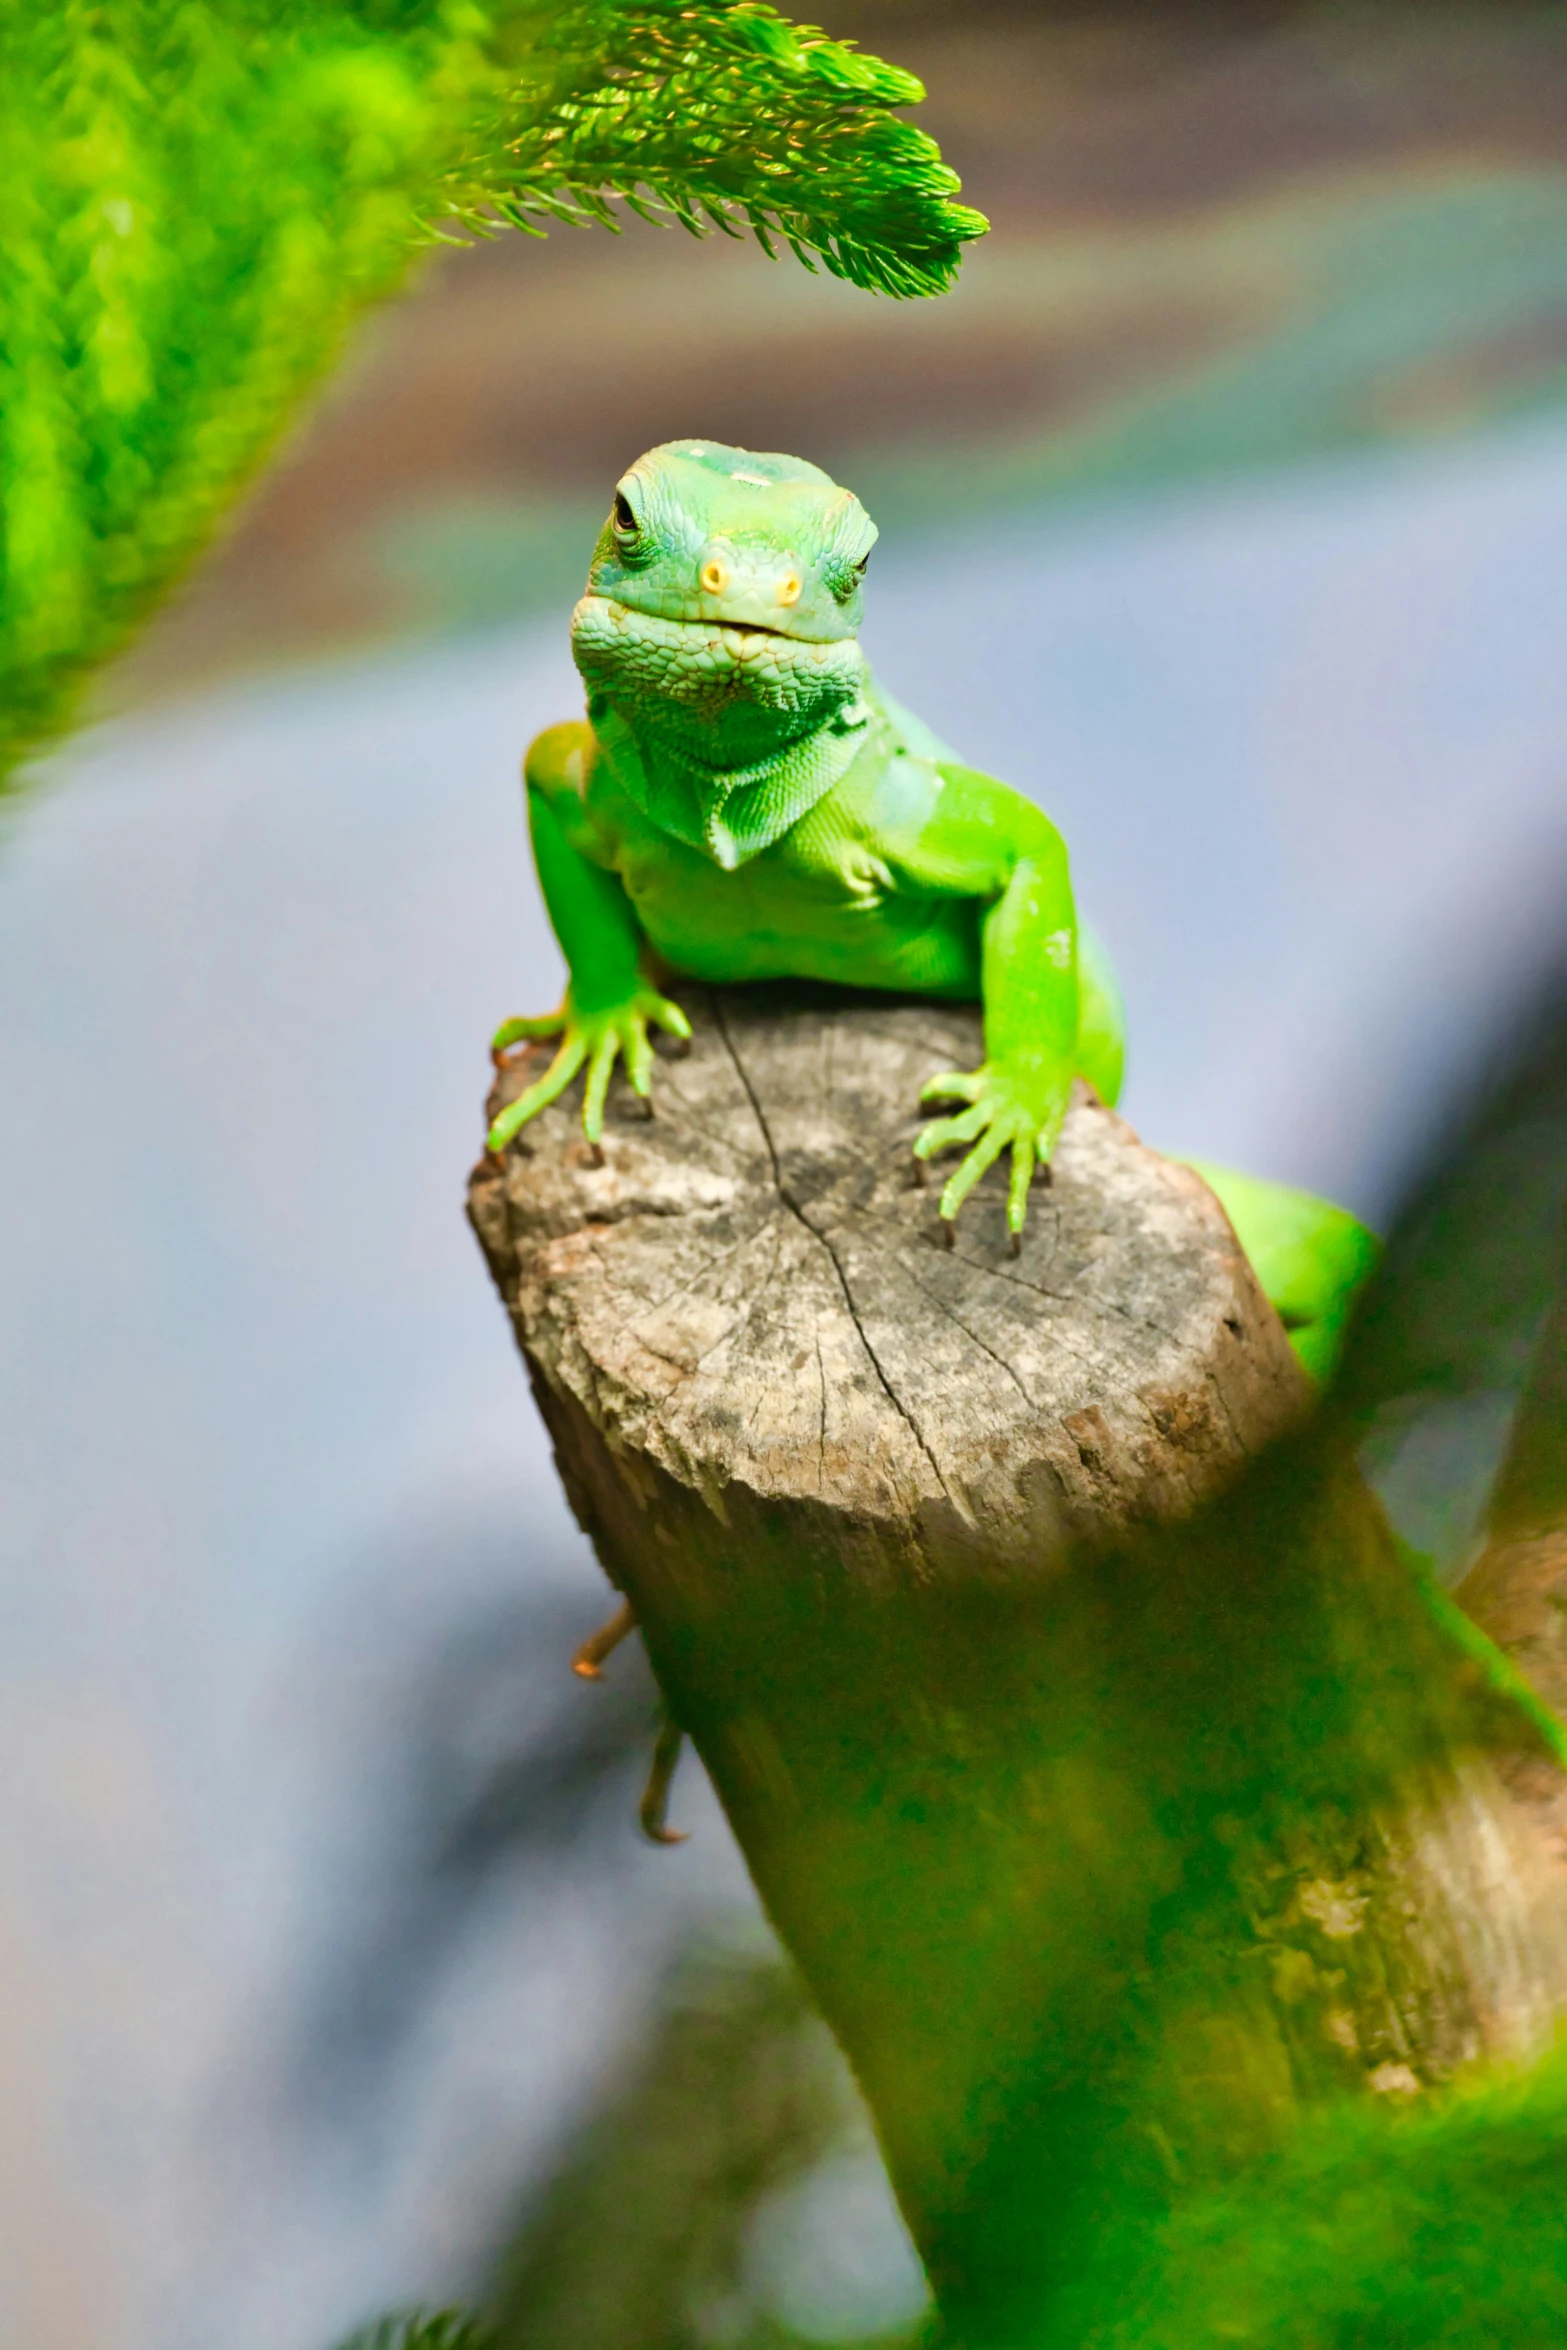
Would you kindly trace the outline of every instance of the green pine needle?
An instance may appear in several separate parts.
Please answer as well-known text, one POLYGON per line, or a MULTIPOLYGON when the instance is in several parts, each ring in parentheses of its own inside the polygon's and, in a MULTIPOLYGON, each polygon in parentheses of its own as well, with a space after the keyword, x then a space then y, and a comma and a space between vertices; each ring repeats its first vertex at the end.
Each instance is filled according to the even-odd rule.
POLYGON ((758 0, 628 0, 613 10, 579 0, 576 5, 532 10, 525 61, 491 130, 452 176, 447 198, 452 217, 480 230, 496 219, 534 230, 546 219, 617 227, 615 197, 645 217, 669 217, 697 235, 748 226, 770 254, 776 237, 802 260, 867 289, 899 297, 929 295, 951 285, 966 242, 985 232, 985 217, 953 201, 960 184, 929 137, 888 110, 920 102, 924 88, 910 75, 810 27, 792 25, 758 0))

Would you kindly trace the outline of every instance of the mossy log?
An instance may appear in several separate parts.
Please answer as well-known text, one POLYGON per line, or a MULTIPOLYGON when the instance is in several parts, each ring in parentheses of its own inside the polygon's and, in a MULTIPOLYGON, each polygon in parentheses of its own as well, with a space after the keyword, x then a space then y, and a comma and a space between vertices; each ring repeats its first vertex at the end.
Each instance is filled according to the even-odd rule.
MULTIPOLYGON (((520 1341, 572 1506, 637 1618, 662 1690, 710 1772, 769 1912, 860 2076, 914 2235, 957 2333, 979 2340, 1069 2309, 1112 2239, 1285 2145, 1300 2117, 1337 2099, 1418 2099, 1473 2064, 1540 2046, 1567 2001, 1567 1813, 1560 1776, 1515 1708, 1440 1629, 1352 1465, 1323 1465, 1295 1360, 1213 1195, 1080 1089, 1048 1185, 1035 1188, 1021 1254, 1009 1252, 999 1182, 980 1187, 950 1247, 910 1155, 923 1079, 982 1057, 971 1009, 789 990, 683 991, 696 1035, 688 1057, 659 1060, 651 1117, 621 1088, 596 1163, 570 1096, 474 1173, 470 1212, 520 1341)), ((527 1055, 502 1072, 492 1109, 539 1071, 527 1055)))

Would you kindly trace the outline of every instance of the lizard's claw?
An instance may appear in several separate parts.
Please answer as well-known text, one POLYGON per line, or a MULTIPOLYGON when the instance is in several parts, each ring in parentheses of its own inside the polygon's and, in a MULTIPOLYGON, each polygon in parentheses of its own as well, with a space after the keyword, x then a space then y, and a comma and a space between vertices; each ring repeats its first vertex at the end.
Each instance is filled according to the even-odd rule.
POLYGON ((946 1072, 932 1078, 922 1090, 922 1101, 959 1101, 969 1105, 956 1114, 934 1120, 924 1128, 913 1146, 916 1158, 923 1161, 951 1147, 963 1147, 966 1154, 942 1191, 939 1215, 949 1225, 987 1169, 1008 1149, 1012 1153, 1006 1219, 1016 1249, 1026 1219, 1029 1189, 1037 1161, 1047 1163, 1060 1135, 1070 1081, 1044 1085, 1019 1079, 1003 1068, 987 1065, 974 1073, 946 1072))
POLYGON ((562 1042, 548 1070, 497 1116, 488 1133, 489 1149, 502 1152, 524 1124, 559 1097, 586 1063, 588 1071, 584 1097, 583 1131, 590 1144, 600 1144, 607 1091, 616 1057, 623 1057, 629 1083, 642 1100, 649 1099, 654 1055, 647 1031, 651 1023, 684 1040, 691 1037, 690 1023, 679 1006, 644 986, 625 1003, 598 1011, 579 1011, 568 996, 559 1012, 538 1018, 507 1021, 497 1033, 491 1050, 499 1054, 508 1044, 559 1035, 562 1042))
POLYGON ((571 1667, 574 1673, 585 1679, 596 1680, 602 1678, 602 1667, 605 1660, 636 1628, 637 1620, 631 1602, 625 1601, 612 1617, 579 1645, 571 1659, 571 1667))
POLYGON ((672 1717, 666 1716, 658 1734, 648 1780, 639 1807, 639 1821, 644 1834, 650 1842, 671 1847, 687 1840, 687 1832, 671 1829, 667 1824, 668 1797, 683 1744, 683 1733, 672 1717))

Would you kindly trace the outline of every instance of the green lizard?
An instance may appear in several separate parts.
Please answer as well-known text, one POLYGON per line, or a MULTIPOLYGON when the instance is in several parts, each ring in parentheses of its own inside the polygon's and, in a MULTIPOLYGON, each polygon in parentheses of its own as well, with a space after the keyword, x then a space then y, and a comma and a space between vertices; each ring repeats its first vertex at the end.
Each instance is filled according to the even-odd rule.
MULTIPOLYGON (((686 1016, 656 985, 649 950, 672 972, 719 984, 791 976, 984 1003, 984 1064, 932 1078, 923 1098, 947 1109, 918 1134, 915 1156, 962 1150, 939 1201, 947 1229, 988 1166, 1008 1158, 1008 1224, 1016 1249, 1036 1169, 1047 1176, 1076 1076, 1114 1104, 1125 1053, 1122 1005, 1108 957, 1075 910, 1066 848, 1053 822, 1025 797, 963 763, 875 683, 857 641, 864 575, 877 530, 856 498, 808 462, 695 440, 669 443, 644 455, 619 482, 572 625, 573 653, 587 689, 587 720, 549 728, 528 749, 525 772, 532 843, 548 912, 570 969, 566 998, 554 1014, 505 1022, 494 1047, 559 1036, 551 1068, 495 1119, 489 1142, 497 1152, 585 1068, 584 1133, 597 1146, 615 1059, 639 1095, 650 1094, 650 1026, 688 1037, 686 1016)), ((1305 1194, 1205 1167, 1308 1366, 1321 1375, 1374 1244, 1352 1217, 1305 1194)))

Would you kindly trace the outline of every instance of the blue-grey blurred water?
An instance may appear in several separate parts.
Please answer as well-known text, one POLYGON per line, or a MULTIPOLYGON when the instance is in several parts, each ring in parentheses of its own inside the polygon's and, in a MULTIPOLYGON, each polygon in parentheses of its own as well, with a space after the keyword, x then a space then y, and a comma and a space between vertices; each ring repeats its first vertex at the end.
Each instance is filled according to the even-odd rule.
MULTIPOLYGON (((525 857, 516 766, 529 733, 580 706, 560 621, 380 654, 116 721, 59 754, 0 852, 0 1315, 4 1511, 0 1732, 0 2338, 41 2350, 313 2350, 376 2305, 466 2286, 530 2172, 614 2052, 666 1953, 700 1915, 739 1916, 749 1900, 723 1825, 688 1764, 676 1804, 697 1837, 673 1855, 642 1850, 626 1823, 645 1688, 583 1689, 563 1663, 604 1594, 558 1493, 507 1330, 460 1214, 496 1018, 555 1001, 560 968, 525 857), (614 1817, 572 1781, 574 1729, 599 1705, 614 1817)), ((971 758, 1036 793, 1059 819, 1127 986, 1134 1044, 1127 1112, 1151 1139, 1323 1187, 1376 1216, 1558 925, 1567 866, 1567 422, 1457 444, 1340 459, 1254 483, 1067 510, 877 551, 868 645, 889 685, 971 758)))

